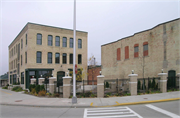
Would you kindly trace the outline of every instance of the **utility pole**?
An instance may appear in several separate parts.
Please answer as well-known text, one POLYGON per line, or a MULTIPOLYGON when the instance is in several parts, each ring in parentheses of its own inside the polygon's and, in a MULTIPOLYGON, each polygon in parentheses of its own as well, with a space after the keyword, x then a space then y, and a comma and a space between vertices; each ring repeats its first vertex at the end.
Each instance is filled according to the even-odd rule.
POLYGON ((76 59, 76 0, 74 0, 74 21, 73 25, 74 23, 73 30, 74 28, 74 33, 73 48, 74 48, 73 51, 73 91, 72 104, 77 103, 76 90, 76 75, 75 71, 76 59))

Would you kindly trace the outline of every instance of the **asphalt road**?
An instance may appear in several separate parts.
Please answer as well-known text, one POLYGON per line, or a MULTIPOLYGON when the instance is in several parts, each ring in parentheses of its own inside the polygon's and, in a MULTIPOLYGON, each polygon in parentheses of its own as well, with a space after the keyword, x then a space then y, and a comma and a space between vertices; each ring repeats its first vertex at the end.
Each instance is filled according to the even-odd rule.
POLYGON ((81 118, 85 117, 90 118, 88 117, 95 118, 95 117, 102 118, 118 117, 133 118, 179 118, 180 116, 180 100, 176 101, 173 101, 157 103, 147 104, 136 105, 122 106, 114 107, 108 108, 110 107, 98 108, 57 108, 37 107, 30 107, 16 106, 12 106, 0 105, 0 118, 81 118))

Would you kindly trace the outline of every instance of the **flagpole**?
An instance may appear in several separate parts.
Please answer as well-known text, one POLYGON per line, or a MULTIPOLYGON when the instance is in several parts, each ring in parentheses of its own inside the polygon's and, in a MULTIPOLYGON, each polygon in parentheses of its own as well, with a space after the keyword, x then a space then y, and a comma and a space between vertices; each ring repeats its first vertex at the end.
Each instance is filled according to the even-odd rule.
POLYGON ((76 75, 75 71, 76 57, 76 0, 74 0, 74 20, 73 18, 74 22, 73 25, 74 33, 73 48, 74 48, 73 51, 73 91, 72 104, 77 103, 76 90, 76 75))

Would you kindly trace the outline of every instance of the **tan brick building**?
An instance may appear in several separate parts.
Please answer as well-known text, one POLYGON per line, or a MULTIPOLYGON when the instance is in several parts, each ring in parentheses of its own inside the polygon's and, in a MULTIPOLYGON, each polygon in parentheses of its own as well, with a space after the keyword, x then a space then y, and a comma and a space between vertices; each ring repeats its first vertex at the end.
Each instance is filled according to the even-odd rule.
POLYGON ((176 74, 180 72, 180 20, 179 18, 174 20, 160 24, 151 29, 136 33, 134 35, 124 38, 117 40, 117 41, 102 45, 101 48, 101 55, 102 73, 105 77, 105 79, 119 79, 128 78, 128 75, 131 74, 131 70, 134 70, 134 73, 138 74, 138 78, 146 77, 157 77, 158 73, 160 73, 161 69, 170 76, 176 76, 176 74))
MULTIPOLYGON (((58 79, 61 79, 65 74, 68 70, 72 70, 73 68, 73 30, 50 26, 32 23, 27 23, 17 36, 12 42, 9 46, 9 83, 12 84, 16 82, 20 82, 21 83, 23 87, 27 88, 29 87, 30 79, 34 76, 36 79, 41 77, 46 77, 46 78, 52 75, 58 79)), ((83 68, 83 72, 87 73, 87 70, 84 68, 87 68, 87 39, 88 33, 83 31, 76 31, 76 62, 79 66, 77 67, 81 67, 83 68)), ((87 80, 87 75, 83 79, 87 80)))

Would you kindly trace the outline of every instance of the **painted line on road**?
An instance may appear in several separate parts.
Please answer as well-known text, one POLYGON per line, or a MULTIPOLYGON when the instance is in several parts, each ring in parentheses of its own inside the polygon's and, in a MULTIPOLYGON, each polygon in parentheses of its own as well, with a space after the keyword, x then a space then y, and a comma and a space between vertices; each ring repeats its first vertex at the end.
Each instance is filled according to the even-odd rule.
POLYGON ((93 106, 93 102, 89 105, 92 106, 93 106))
POLYGON ((136 102, 124 103, 119 103, 116 101, 117 104, 113 105, 101 106, 90 106, 93 107, 109 107, 120 106, 129 105, 142 104, 153 103, 160 102, 171 101, 176 100, 180 100, 180 98, 172 98, 170 99, 163 99, 159 100, 145 101, 136 102))
POLYGON ((0 90, 1 92, 11 95, 13 94, 0 90))
POLYGON ((180 116, 165 110, 157 107, 150 104, 146 105, 144 105, 156 111, 160 112, 169 116, 173 118, 180 118, 180 116))

